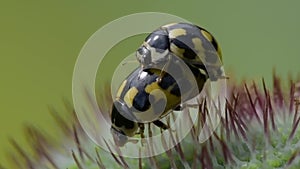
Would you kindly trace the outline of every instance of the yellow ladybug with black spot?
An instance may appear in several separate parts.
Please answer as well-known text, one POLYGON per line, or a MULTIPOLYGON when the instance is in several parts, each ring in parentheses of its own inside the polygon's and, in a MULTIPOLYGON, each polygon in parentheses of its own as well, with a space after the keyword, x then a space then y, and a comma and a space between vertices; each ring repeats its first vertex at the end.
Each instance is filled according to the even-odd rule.
POLYGON ((210 80, 215 81, 222 76, 223 72, 221 68, 222 66, 222 56, 221 49, 216 40, 207 30, 196 25, 188 23, 173 23, 162 26, 148 35, 143 43, 136 52, 136 57, 142 66, 143 67, 151 66, 151 65, 163 62, 167 65, 172 56, 170 53, 175 55, 179 57, 188 64, 192 65, 196 67, 204 69, 208 72, 210 80))
POLYGON ((173 110, 180 110, 181 103, 183 103, 197 96, 202 89, 208 77, 205 71, 188 64, 186 70, 175 61, 170 64, 170 67, 176 69, 176 79, 167 72, 161 73, 162 69, 152 68, 138 68, 129 75, 119 87, 116 98, 113 105, 111 113, 111 132, 115 141, 118 146, 122 146, 128 142, 128 137, 133 137, 139 131, 142 138, 144 137, 143 132, 145 123, 151 123, 163 129, 167 129, 169 127, 159 120, 166 116, 173 110), (185 84, 184 88, 180 87, 180 83, 185 84), (190 76, 185 75, 189 70, 190 76))

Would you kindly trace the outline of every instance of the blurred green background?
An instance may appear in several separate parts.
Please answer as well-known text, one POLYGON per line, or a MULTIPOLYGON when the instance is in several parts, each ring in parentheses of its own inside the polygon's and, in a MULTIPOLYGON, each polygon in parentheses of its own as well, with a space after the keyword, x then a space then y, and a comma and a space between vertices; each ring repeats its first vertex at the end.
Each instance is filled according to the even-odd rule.
MULTIPOLYGON (((47 131, 52 132, 54 123, 48 112, 48 105, 53 106, 59 111, 63 110, 63 98, 72 101, 71 84, 73 68, 77 57, 86 40, 97 30, 110 21, 126 15, 138 12, 165 12, 179 16, 204 27, 216 37, 222 48, 225 68, 239 78, 256 79, 263 77, 270 83, 273 68, 275 67, 279 75, 286 78, 289 72, 295 77, 300 71, 300 57, 299 42, 300 36, 299 32, 300 28, 299 15, 300 1, 261 0, 241 1, 237 0, 227 1, 202 1, 198 0, 192 1, 141 1, 137 0, 123 1, 78 1, 72 0, 30 1, 1 1, 0 7, 0 148, 0 163, 6 164, 5 153, 12 149, 6 138, 11 137, 19 141, 24 145, 22 126, 26 124, 32 124, 40 127, 47 131)), ((119 48, 113 48, 111 52, 117 57, 131 53, 140 45, 143 35, 135 38, 129 43, 119 44, 119 48)), ((143 24, 148 20, 137 20, 137 24, 143 24)))

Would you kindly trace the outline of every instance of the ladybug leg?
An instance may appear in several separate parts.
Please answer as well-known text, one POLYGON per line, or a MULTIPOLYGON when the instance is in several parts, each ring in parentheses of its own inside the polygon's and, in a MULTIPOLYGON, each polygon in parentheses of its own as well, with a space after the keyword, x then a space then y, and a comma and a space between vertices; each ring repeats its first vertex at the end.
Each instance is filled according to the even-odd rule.
POLYGON ((138 123, 139 131, 137 134, 140 134, 141 138, 141 146, 144 146, 145 140, 144 139, 145 137, 144 132, 145 128, 144 123, 138 123))
POLYGON ((184 108, 183 105, 178 105, 178 106, 173 109, 173 110, 178 111, 184 110, 182 109, 184 108))
POLYGON ((164 130, 169 129, 169 126, 165 124, 159 120, 155 120, 157 121, 153 121, 153 124, 164 130))
POLYGON ((159 76, 158 81, 159 82, 161 82, 162 78, 166 72, 164 71, 167 70, 168 66, 170 65, 171 59, 170 55, 169 55, 166 62, 163 67, 159 76))
POLYGON ((142 123, 138 123, 139 130, 140 131, 135 134, 140 134, 142 139, 145 138, 144 132, 145 128, 144 124, 142 123))
POLYGON ((158 78, 158 82, 161 82, 163 75, 164 77, 165 71, 164 71, 168 65, 169 62, 168 62, 165 64, 164 65, 158 78))
MULTIPOLYGON (((164 123, 159 120, 155 120, 157 121, 153 121, 153 124, 160 128, 161 129, 161 133, 163 129, 164 130, 170 129, 169 123, 167 124, 164 123)), ((171 129, 172 132, 175 132, 175 130, 171 129)))
POLYGON ((152 123, 148 123, 148 133, 149 137, 152 137, 152 133, 151 126, 150 124, 152 123))
POLYGON ((195 108, 199 107, 199 104, 181 104, 177 106, 172 110, 177 111, 181 111, 186 108, 195 108))

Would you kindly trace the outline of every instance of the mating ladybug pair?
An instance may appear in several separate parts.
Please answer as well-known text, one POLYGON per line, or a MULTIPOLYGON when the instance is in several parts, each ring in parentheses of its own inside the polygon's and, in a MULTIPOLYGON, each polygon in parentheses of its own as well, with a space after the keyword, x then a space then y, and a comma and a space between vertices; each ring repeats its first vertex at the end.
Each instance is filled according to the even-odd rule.
POLYGON ((121 85, 117 93, 116 100, 113 105, 111 116, 112 125, 111 130, 116 144, 122 146, 128 142, 128 137, 132 137, 138 133, 144 138, 144 128, 145 123, 151 123, 163 129, 168 129, 167 125, 159 120, 166 116, 173 110, 179 110, 182 103, 200 94, 194 91, 201 91, 208 77, 211 81, 215 81, 223 77, 221 49, 216 40, 208 31, 198 26, 187 23, 172 23, 161 27, 149 34, 143 43, 136 52, 136 57, 141 66, 131 73, 121 85), (176 78, 174 78, 173 74, 168 71, 175 70, 176 78), (186 85, 185 89, 180 88, 180 83, 186 85), (187 68, 192 76, 186 76, 187 68), (185 66, 181 66, 183 62, 185 66))

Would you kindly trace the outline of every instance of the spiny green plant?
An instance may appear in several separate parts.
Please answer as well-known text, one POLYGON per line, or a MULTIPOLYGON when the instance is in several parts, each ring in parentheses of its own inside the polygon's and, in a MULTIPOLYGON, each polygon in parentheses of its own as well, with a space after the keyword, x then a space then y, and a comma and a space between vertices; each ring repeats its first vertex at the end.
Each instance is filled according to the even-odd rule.
MULTIPOLYGON (((300 131, 298 126, 300 121, 299 109, 300 87, 300 81, 292 81, 291 79, 288 87, 282 87, 280 77, 273 75, 273 88, 268 90, 263 79, 261 88, 257 83, 229 84, 226 101, 225 116, 221 116, 221 122, 210 138, 205 143, 199 143, 197 135, 205 122, 205 117, 210 113, 207 108, 205 100, 200 101, 198 122, 192 128, 188 136, 173 148, 158 156, 134 159, 126 158, 104 151, 95 145, 87 136, 80 126, 74 111, 68 106, 69 118, 63 118, 53 109, 50 110, 61 132, 60 139, 51 138, 43 131, 32 126, 25 127, 25 133, 32 150, 28 152, 23 149, 13 138, 11 142, 15 150, 10 152, 9 157, 14 168, 25 168, 34 169, 49 168, 62 169, 66 168, 71 169, 138 168, 189 168, 193 169, 200 168, 214 169, 223 168, 241 168, 245 169, 260 168, 288 168, 295 169, 300 168, 300 131)), ((172 136, 172 139, 176 139, 176 136, 172 136)), ((4 169, 4 167, 0 165, 0 169, 4 169)))

